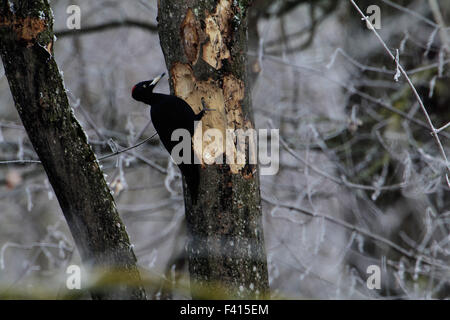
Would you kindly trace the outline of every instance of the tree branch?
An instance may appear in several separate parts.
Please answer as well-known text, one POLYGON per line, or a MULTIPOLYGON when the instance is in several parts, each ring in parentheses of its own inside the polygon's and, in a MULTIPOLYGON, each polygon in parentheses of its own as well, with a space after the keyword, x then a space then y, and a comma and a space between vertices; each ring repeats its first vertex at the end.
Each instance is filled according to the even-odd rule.
POLYGON ((7 5, 0 7, 0 16, 4 19, 0 28, 0 54, 16 108, 31 142, 45 170, 66 220, 85 266, 101 272, 104 277, 110 280, 107 286, 90 290, 94 299, 146 299, 136 263, 136 258, 127 233, 96 157, 79 122, 75 118, 70 106, 60 71, 53 56, 53 33, 52 26, 53 16, 47 0, 39 0, 20 7, 16 12, 12 12, 7 5), (34 16, 36 12, 40 13, 38 17, 34 16))
POLYGON ((55 35, 57 38, 61 38, 69 36, 80 35, 85 35, 109 30, 124 27, 134 27, 143 29, 152 32, 157 32, 157 25, 151 24, 144 22, 128 19, 123 20, 107 22, 91 26, 85 27, 80 28, 82 29, 74 29, 55 31, 55 35))

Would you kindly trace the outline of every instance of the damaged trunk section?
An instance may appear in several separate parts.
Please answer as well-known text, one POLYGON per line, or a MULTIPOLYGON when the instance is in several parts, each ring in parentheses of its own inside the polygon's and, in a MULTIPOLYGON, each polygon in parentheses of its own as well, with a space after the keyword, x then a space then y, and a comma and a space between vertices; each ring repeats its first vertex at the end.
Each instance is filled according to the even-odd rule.
POLYGON ((28 46, 32 44, 33 41, 37 39, 38 35, 46 29, 46 23, 45 18, 37 17, 29 17, 21 18, 14 15, 4 16, 0 17, 0 28, 11 28, 14 32, 18 40, 26 42, 28 46))
MULTIPOLYGON (((248 156, 243 163, 236 163, 237 140, 235 136, 227 140, 227 131, 254 129, 247 75, 246 2, 228 0, 212 1, 189 0, 183 1, 159 0, 158 6, 159 36, 169 72, 172 93, 185 100, 197 114, 203 109, 202 102, 210 109, 202 119, 202 126, 197 126, 193 139, 194 151, 203 164, 199 166, 200 182, 198 200, 193 202, 185 188, 186 217, 189 234, 188 251, 192 293, 194 298, 268 298, 268 277, 263 232, 258 165, 249 163, 248 156), (223 138, 216 141, 203 134, 209 129, 214 129, 221 133, 223 138), (220 159, 229 154, 230 149, 235 161, 214 164, 214 159, 220 159)), ((247 152, 250 143, 246 142, 247 152)))

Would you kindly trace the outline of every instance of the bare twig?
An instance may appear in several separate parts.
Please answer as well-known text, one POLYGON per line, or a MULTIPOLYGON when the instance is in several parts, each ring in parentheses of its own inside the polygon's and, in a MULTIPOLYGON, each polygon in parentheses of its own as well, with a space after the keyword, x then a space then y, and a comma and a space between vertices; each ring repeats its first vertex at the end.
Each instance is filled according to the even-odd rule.
POLYGON ((381 0, 381 1, 390 6, 397 9, 398 10, 406 13, 417 18, 418 19, 431 26, 436 28, 438 25, 434 23, 434 22, 414 11, 397 4, 391 1, 387 0, 381 0))
MULTIPOLYGON (((138 143, 134 145, 107 155, 98 158, 97 160, 100 161, 119 155, 119 154, 127 152, 142 145, 150 140, 158 134, 154 133, 153 135, 138 143)), ((7 160, 3 161, 0 161, 0 164, 18 164, 37 163, 41 163, 41 161, 37 160, 7 160)))
POLYGON ((6 160, 4 161, 0 161, 0 164, 22 164, 39 163, 40 165, 41 161, 37 160, 6 160))
POLYGON ((445 22, 438 4, 437 0, 429 0, 430 7, 434 17, 440 29, 440 35, 443 46, 447 51, 448 49, 448 36, 447 31, 445 28, 445 22))
POLYGON ((56 31, 54 35, 58 38, 61 38, 74 35, 84 35, 93 33, 98 32, 106 31, 112 29, 123 27, 134 27, 143 29, 152 32, 157 32, 157 26, 153 24, 129 19, 124 19, 124 20, 108 22, 79 29, 64 30, 56 31))
POLYGON ((422 255, 423 254, 418 255, 413 252, 402 247, 388 239, 364 229, 357 226, 351 224, 341 219, 324 214, 311 211, 304 208, 299 207, 291 205, 280 203, 267 198, 268 197, 262 197, 262 200, 272 205, 277 207, 295 211, 314 218, 320 218, 332 223, 340 226, 349 230, 365 236, 379 242, 384 244, 407 257, 416 260, 420 259, 428 264, 444 269, 449 269, 449 267, 440 263, 434 258, 422 255))
MULTIPOLYGON (((361 97, 366 100, 378 105, 392 112, 397 114, 423 128, 429 129, 427 123, 413 117, 378 98, 372 96, 355 88, 352 86, 341 82, 326 76, 321 71, 316 69, 309 66, 300 65, 294 64, 279 57, 267 55, 265 55, 261 58, 264 60, 268 60, 294 68, 303 70, 314 73, 316 75, 324 79, 341 87, 345 90, 349 92, 357 95, 361 97)), ((443 131, 439 133, 443 137, 450 139, 450 135, 443 131)), ((249 53, 250 56, 255 54, 249 53)))
POLYGON ((434 126, 425 106, 424 106, 423 102, 414 85, 406 72, 394 55, 390 50, 387 45, 377 31, 368 18, 361 10, 354 0, 349 0, 362 17, 371 27, 372 32, 374 33, 388 54, 396 64, 397 67, 400 72, 405 78, 412 91, 418 102, 422 110, 428 124, 432 131, 432 135, 434 136, 440 152, 445 162, 447 172, 446 175, 446 179, 449 186, 450 187, 449 179, 450 167, 447 156, 436 129, 434 126))
POLYGON ((387 191, 398 190, 405 187, 407 183, 403 182, 398 184, 386 186, 373 186, 357 184, 351 182, 344 176, 340 178, 334 176, 318 168, 302 157, 289 147, 282 137, 280 137, 280 142, 285 149, 290 154, 295 158, 303 163, 307 167, 311 169, 318 174, 323 177, 339 185, 342 185, 351 188, 369 191, 387 191))
POLYGON ((128 151, 138 147, 150 140, 158 134, 156 133, 153 134, 153 135, 146 139, 142 141, 137 144, 127 148, 120 150, 117 151, 108 155, 103 156, 97 159, 100 161, 116 156, 120 154, 128 151))
POLYGON ((439 133, 446 129, 450 127, 450 122, 448 123, 442 127, 438 129, 436 129, 436 133, 439 133))

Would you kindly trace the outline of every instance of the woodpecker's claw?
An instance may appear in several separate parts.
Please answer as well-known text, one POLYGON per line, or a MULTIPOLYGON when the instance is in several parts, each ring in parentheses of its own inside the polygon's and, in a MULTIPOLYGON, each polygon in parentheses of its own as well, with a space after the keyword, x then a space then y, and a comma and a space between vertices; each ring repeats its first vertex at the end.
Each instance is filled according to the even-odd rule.
POLYGON ((212 109, 207 107, 206 103, 203 97, 202 96, 201 101, 203 107, 202 111, 216 111, 216 109, 212 109))

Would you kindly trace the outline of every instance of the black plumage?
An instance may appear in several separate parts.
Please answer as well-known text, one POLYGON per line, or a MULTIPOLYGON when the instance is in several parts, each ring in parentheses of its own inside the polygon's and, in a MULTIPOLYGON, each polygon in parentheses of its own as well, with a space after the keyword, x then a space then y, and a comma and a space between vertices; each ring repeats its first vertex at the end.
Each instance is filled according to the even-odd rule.
MULTIPOLYGON (((164 75, 163 74, 153 80, 140 82, 133 87, 132 92, 132 98, 151 106, 150 113, 152 122, 159 136, 161 141, 166 149, 171 155, 173 148, 180 142, 176 141, 171 141, 172 134, 174 130, 181 128, 188 130, 192 138, 194 134, 194 125, 195 121, 200 121, 205 113, 208 109, 204 108, 201 112, 195 114, 191 107, 183 100, 176 96, 158 93, 154 93, 153 90, 159 81, 164 75)), ((191 162, 187 164, 185 163, 177 164, 184 177, 192 198, 195 201, 198 192, 199 176, 198 165, 194 164, 194 153, 191 142, 191 162)))

